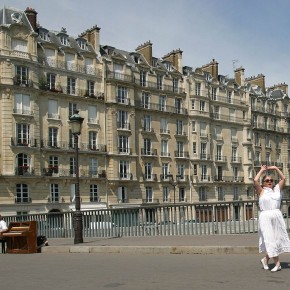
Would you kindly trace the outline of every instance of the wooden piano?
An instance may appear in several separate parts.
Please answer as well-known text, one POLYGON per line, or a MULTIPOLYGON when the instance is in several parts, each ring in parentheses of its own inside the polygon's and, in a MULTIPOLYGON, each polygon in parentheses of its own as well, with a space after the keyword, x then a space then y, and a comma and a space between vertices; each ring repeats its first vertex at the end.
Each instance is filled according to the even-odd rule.
POLYGON ((24 221, 22 222, 10 222, 7 230, 3 234, 3 238, 5 238, 7 245, 6 253, 37 253, 37 232, 36 221, 24 221))

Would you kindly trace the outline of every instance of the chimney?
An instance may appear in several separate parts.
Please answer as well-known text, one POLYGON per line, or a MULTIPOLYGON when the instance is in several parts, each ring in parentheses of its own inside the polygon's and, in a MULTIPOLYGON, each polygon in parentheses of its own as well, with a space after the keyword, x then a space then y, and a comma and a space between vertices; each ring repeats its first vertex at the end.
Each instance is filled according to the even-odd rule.
POLYGON ((37 14, 38 14, 33 8, 27 7, 25 11, 25 13, 31 25, 35 32, 37 29, 37 14))
POLYGON ((181 73, 183 73, 182 56, 183 51, 182 51, 179 49, 172 51, 163 57, 163 60, 171 62, 176 69, 181 73))
POLYGON ((288 94, 288 86, 285 82, 283 83, 282 83, 275 85, 271 87, 270 88, 270 89, 275 90, 279 89, 281 90, 286 94, 288 94))
POLYGON ((96 25, 90 29, 87 30, 83 33, 80 36, 87 40, 94 48, 96 52, 99 52, 100 46, 100 28, 96 25))
POLYGON ((245 79, 245 81, 250 83, 250 84, 259 86, 264 93, 265 93, 265 76, 262 74, 258 74, 257 76, 253 76, 245 79))
POLYGON ((137 52, 143 55, 146 60, 149 64, 151 67, 152 65, 152 44, 149 39, 149 41, 145 42, 145 43, 138 46, 135 50, 137 52))
POLYGON ((245 69, 241 67, 235 70, 235 80, 240 86, 244 86, 245 82, 245 80, 244 73, 245 69))
POLYGON ((214 58, 210 63, 205 65, 201 67, 202 71, 203 71, 207 72, 211 74, 213 78, 217 80, 218 78, 218 63, 214 58))

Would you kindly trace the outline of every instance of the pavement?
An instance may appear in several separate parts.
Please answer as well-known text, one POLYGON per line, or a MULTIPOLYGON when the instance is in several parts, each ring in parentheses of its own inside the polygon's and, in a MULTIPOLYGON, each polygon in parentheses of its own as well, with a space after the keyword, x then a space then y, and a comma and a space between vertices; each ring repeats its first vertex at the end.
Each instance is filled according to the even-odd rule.
POLYGON ((50 245, 41 248, 41 253, 120 253, 143 254, 258 254, 258 234, 236 234, 228 235, 202 235, 180 236, 157 236, 135 237, 94 238, 84 238, 84 243, 74 244, 74 239, 66 238, 56 238, 48 239, 48 244, 50 245))

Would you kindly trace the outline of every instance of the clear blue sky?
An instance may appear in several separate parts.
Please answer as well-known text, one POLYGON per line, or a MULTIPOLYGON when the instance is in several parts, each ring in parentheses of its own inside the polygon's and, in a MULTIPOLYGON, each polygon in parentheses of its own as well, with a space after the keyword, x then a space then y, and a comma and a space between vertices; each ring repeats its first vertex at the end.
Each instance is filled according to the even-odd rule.
POLYGON ((284 0, 145 0, 82 0, 51 0, 47 1, 35 0, 3 0, 1 5, 17 8, 23 10, 27 7, 33 7, 38 13, 38 21, 40 25, 52 30, 59 30, 65 26, 69 35, 76 36, 95 25, 101 28, 101 44, 113 46, 123 50, 134 51, 137 46, 149 40, 153 43, 153 56, 160 58, 172 50, 180 48, 183 52, 183 65, 190 66, 196 68, 208 63, 214 58, 219 62, 219 73, 232 77, 234 67, 244 67, 246 78, 261 73, 266 76, 266 87, 285 82, 290 85, 290 0, 284 0))

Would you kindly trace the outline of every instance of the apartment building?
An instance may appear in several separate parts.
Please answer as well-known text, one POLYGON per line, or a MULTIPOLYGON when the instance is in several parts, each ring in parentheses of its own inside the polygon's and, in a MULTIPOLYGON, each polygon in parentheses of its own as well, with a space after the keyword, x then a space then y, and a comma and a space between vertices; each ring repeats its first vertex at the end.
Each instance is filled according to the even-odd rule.
MULTIPOLYGON (((289 197, 289 173, 290 127, 288 85, 281 84, 266 88, 264 75, 246 78, 244 68, 236 69, 232 78, 219 74, 217 61, 213 59, 210 63, 198 68, 183 66, 181 49, 173 50, 161 58, 154 57, 153 44, 148 40, 131 52, 100 43, 100 28, 95 26, 76 37, 70 36, 65 27, 56 32, 37 24, 37 12, 29 7, 24 12, 13 8, 3 8, 0 12, 0 92, 1 98, 0 183, 0 211, 7 214, 67 211, 74 209, 76 146, 69 125, 69 117, 77 110, 84 119, 82 131, 79 137, 79 165, 81 204, 82 209, 93 209, 113 207, 127 207, 156 204, 180 204, 201 202, 203 210, 208 202, 238 201, 235 210, 238 214, 240 207, 238 200, 254 200, 253 177, 262 164, 274 164, 280 167, 287 176, 285 197, 289 197)), ((249 216, 253 209, 248 207, 249 216)))

